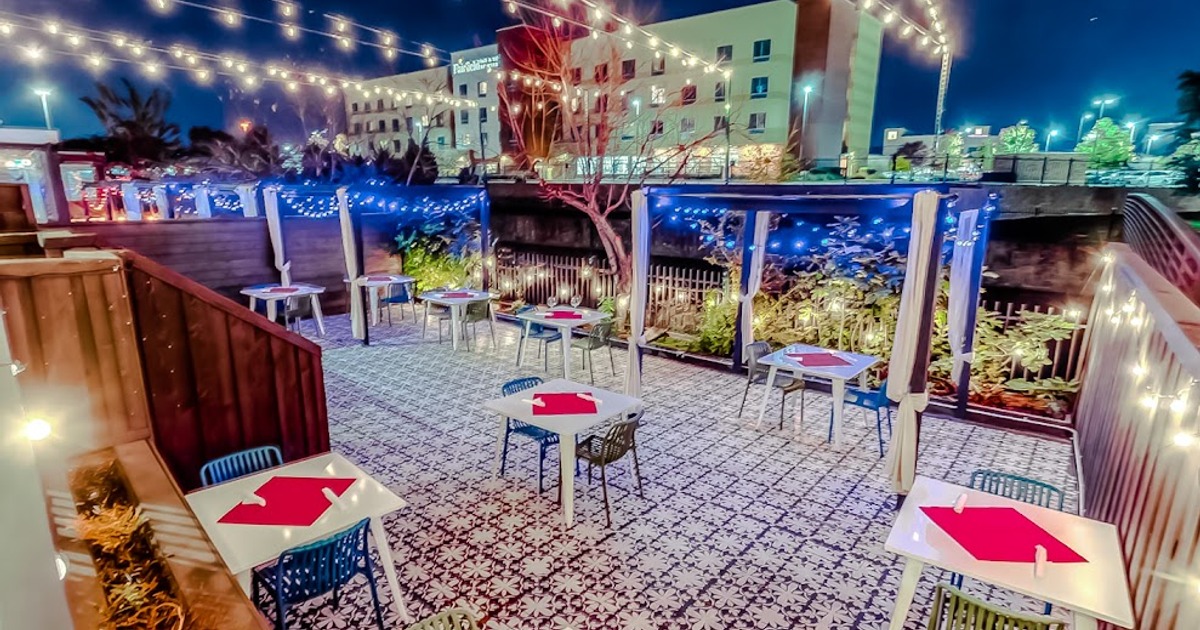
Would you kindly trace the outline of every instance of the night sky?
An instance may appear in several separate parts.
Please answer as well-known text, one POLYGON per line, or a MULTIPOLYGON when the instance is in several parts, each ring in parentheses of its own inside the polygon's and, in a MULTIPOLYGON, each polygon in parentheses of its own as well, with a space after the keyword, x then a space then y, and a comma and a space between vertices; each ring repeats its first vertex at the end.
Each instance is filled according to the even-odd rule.
MULTIPOLYGON (((1145 3, 1128 0, 944 0, 951 27, 960 43, 952 77, 946 125, 983 124, 1003 126, 1024 118, 1040 130, 1054 125, 1072 139, 1081 113, 1098 94, 1119 95, 1122 102, 1109 110, 1117 120, 1162 121, 1175 119, 1175 78, 1183 69, 1200 69, 1200 1, 1172 0, 1145 3)), ((295 43, 285 40, 275 26, 248 24, 235 31, 219 26, 211 13, 181 6, 165 17, 154 12, 146 0, 8 0, 0 11, 59 18, 74 25, 147 37, 157 45, 188 44, 209 50, 227 50, 256 60, 289 59, 365 77, 418 69, 421 60, 403 56, 396 62, 383 62, 378 50, 362 50, 351 56, 333 48, 332 42, 310 34, 295 43)), ((329 30, 321 12, 338 12, 358 22, 389 29, 411 42, 427 41, 448 51, 494 42, 494 29, 515 23, 503 12, 500 0, 407 0, 392 2, 302 0, 308 26, 329 30)), ((27 86, 43 84, 55 89, 51 107, 65 137, 98 132, 98 124, 77 98, 92 91, 92 76, 75 61, 52 56, 39 68, 26 67, 11 46, 0 47, 0 85, 17 87, 0 91, 0 120, 7 125, 42 125, 40 104, 27 86)), ((886 38, 878 92, 873 144, 879 145, 883 127, 900 126, 922 133, 932 130, 937 77, 937 64, 894 35, 886 38)), ((173 118, 182 125, 224 126, 223 102, 228 101, 228 88, 198 87, 189 81, 169 78, 163 82, 174 91, 173 118)), ((644 23, 749 4, 747 0, 622 0, 617 10, 644 23)), ((276 89, 264 88, 256 96, 258 110, 286 119, 290 101, 276 89)), ((274 16, 274 4, 266 0, 241 0, 241 8, 251 14, 274 16)), ((130 66, 114 66, 104 77, 139 76, 130 66)), ((900 6, 916 7, 916 0, 899 0, 900 6)))

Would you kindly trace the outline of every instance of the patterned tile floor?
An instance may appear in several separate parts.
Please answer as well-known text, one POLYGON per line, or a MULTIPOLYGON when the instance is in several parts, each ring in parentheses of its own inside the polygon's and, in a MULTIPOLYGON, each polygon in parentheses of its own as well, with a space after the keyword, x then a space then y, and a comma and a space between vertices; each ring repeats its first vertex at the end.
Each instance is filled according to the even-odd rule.
MULTIPOLYGON (((876 448, 874 428, 858 410, 847 412, 846 442, 836 448, 824 442, 831 399, 822 393, 807 393, 803 435, 793 439, 791 418, 782 432, 769 421, 756 431, 750 419, 761 390, 752 390, 744 420, 736 420, 744 376, 649 356, 645 365, 645 424, 638 437, 646 499, 638 498, 629 469, 619 463, 610 479, 614 526, 606 529, 599 486, 577 481, 577 526, 563 527, 554 489, 537 494, 535 445, 514 438, 506 477, 493 481, 489 474, 498 420, 483 413, 481 402, 498 395, 501 383, 522 375, 546 375, 533 355, 515 367, 516 327, 498 322, 494 349, 483 325, 476 350, 452 352, 448 341, 439 345, 432 326, 426 339, 411 321, 373 328, 373 345, 365 348, 349 339, 347 318, 330 318, 330 336, 322 340, 333 447, 409 501, 409 508, 384 520, 410 608, 419 617, 458 603, 489 613, 492 628, 519 630, 779 629, 872 629, 886 627, 903 564, 882 549, 893 516, 893 499, 876 448)), ((974 468, 986 467, 1029 475, 1068 489, 1068 510, 1076 499, 1069 445, 930 417, 924 425, 919 473, 964 484, 974 468)), ((325 602, 302 609, 296 628, 373 628, 368 590, 358 587, 334 610, 325 602)), ((948 576, 926 569, 905 628, 923 628, 934 584, 948 576)), ((1014 608, 1040 612, 1039 603, 968 581, 968 590, 1014 608)), ((618 351, 615 379, 606 361, 597 360, 597 386, 620 390, 625 356, 618 351)), ((387 607, 390 595, 383 587, 387 627, 402 627, 387 607)), ((551 356, 550 377, 561 371, 557 345, 551 356)))

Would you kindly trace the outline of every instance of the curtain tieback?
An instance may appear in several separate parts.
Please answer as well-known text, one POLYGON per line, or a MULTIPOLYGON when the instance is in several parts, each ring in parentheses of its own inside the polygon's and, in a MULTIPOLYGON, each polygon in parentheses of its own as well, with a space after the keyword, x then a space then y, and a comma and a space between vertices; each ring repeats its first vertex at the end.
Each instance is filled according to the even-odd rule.
POLYGON ((970 351, 966 352, 957 352, 953 353, 953 359, 955 362, 972 363, 975 355, 974 351, 970 351))

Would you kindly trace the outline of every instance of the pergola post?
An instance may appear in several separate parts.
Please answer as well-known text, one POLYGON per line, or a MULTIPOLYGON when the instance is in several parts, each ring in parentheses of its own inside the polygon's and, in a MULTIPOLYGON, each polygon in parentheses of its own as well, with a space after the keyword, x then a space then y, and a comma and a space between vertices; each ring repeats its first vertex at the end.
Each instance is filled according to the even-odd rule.
POLYGON ((338 187, 335 192, 337 201, 340 231, 347 275, 352 335, 362 341, 364 345, 369 345, 369 327, 366 320, 367 307, 364 303, 364 294, 361 290, 364 261, 362 242, 362 221, 361 212, 350 209, 347 187, 338 187))
MULTIPOLYGON (((978 236, 968 236, 974 240, 971 253, 970 270, 966 287, 969 293, 966 299, 967 309, 963 321, 961 355, 953 345, 951 349, 954 354, 957 395, 954 416, 965 419, 969 403, 971 371, 976 324, 978 313, 983 266, 985 261, 990 228, 990 222, 982 210, 971 210, 976 213, 975 228, 978 232, 978 236)), ((959 234, 962 239, 962 222, 960 221, 959 234)))

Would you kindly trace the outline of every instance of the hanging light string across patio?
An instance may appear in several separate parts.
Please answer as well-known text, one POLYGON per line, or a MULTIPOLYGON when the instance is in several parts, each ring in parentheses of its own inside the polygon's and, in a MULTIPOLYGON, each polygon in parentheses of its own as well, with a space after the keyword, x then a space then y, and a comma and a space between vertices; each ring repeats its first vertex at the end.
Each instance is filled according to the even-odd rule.
MULTIPOLYGON (((16 50, 23 60, 32 64, 42 63, 48 55, 55 55, 77 59, 89 70, 99 71, 114 63, 138 66, 147 77, 158 78, 169 70, 182 71, 197 84, 209 84, 216 75, 232 78, 242 89, 252 89, 264 82, 278 83, 292 93, 304 86, 321 88, 327 96, 335 96, 339 88, 345 90, 356 89, 363 94, 370 94, 360 79, 328 73, 321 69, 292 67, 276 63, 252 61, 237 55, 208 51, 181 45, 161 46, 148 43, 148 39, 120 32, 109 32, 72 25, 55 19, 4 11, 0 11, 0 46, 16 50), (62 44, 59 48, 45 46, 37 40, 24 43, 14 41, 22 31, 62 44), (88 50, 90 43, 115 50, 111 52, 88 50), (121 51, 125 56, 117 55, 114 51, 121 51)), ((389 89, 387 93, 437 102, 474 103, 466 100, 453 98, 441 91, 398 90, 389 89)))
POLYGON ((625 42, 626 48, 640 47, 654 52, 656 58, 667 55, 673 58, 681 58, 685 67, 703 66, 706 72, 714 72, 720 68, 716 62, 705 60, 703 56, 687 50, 681 46, 662 39, 653 33, 637 25, 631 20, 619 15, 600 4, 589 0, 557 0, 568 9, 573 2, 584 7, 588 17, 588 22, 571 17, 563 12, 556 12, 524 0, 504 0, 507 11, 514 16, 522 9, 551 18, 553 26, 557 28, 563 24, 570 24, 588 30, 594 39, 598 39, 599 35, 605 34, 625 42), (607 30, 610 25, 617 26, 614 30, 607 30))
POLYGON ((333 31, 326 31, 304 26, 298 21, 304 9, 297 2, 274 0, 280 19, 253 14, 226 6, 218 6, 193 0, 148 0, 152 8, 160 14, 168 13, 177 5, 205 11, 215 15, 218 22, 228 28, 237 28, 244 22, 253 22, 277 26, 287 40, 297 40, 303 33, 333 40, 341 50, 348 51, 360 46, 378 49, 387 60, 394 60, 401 54, 425 58, 430 65, 436 65, 435 51, 444 52, 428 44, 423 44, 418 52, 401 47, 399 37, 387 30, 363 26, 346 18, 324 14, 330 21, 333 31), (377 42, 358 38, 354 35, 356 29, 367 31, 376 35, 377 42))
POLYGON ((919 0, 925 6, 930 26, 923 26, 917 19, 907 16, 893 4, 883 0, 860 0, 859 5, 862 10, 878 17, 886 28, 897 27, 901 39, 914 39, 920 48, 929 50, 931 55, 939 55, 950 51, 950 47, 939 7, 931 0, 919 0))

